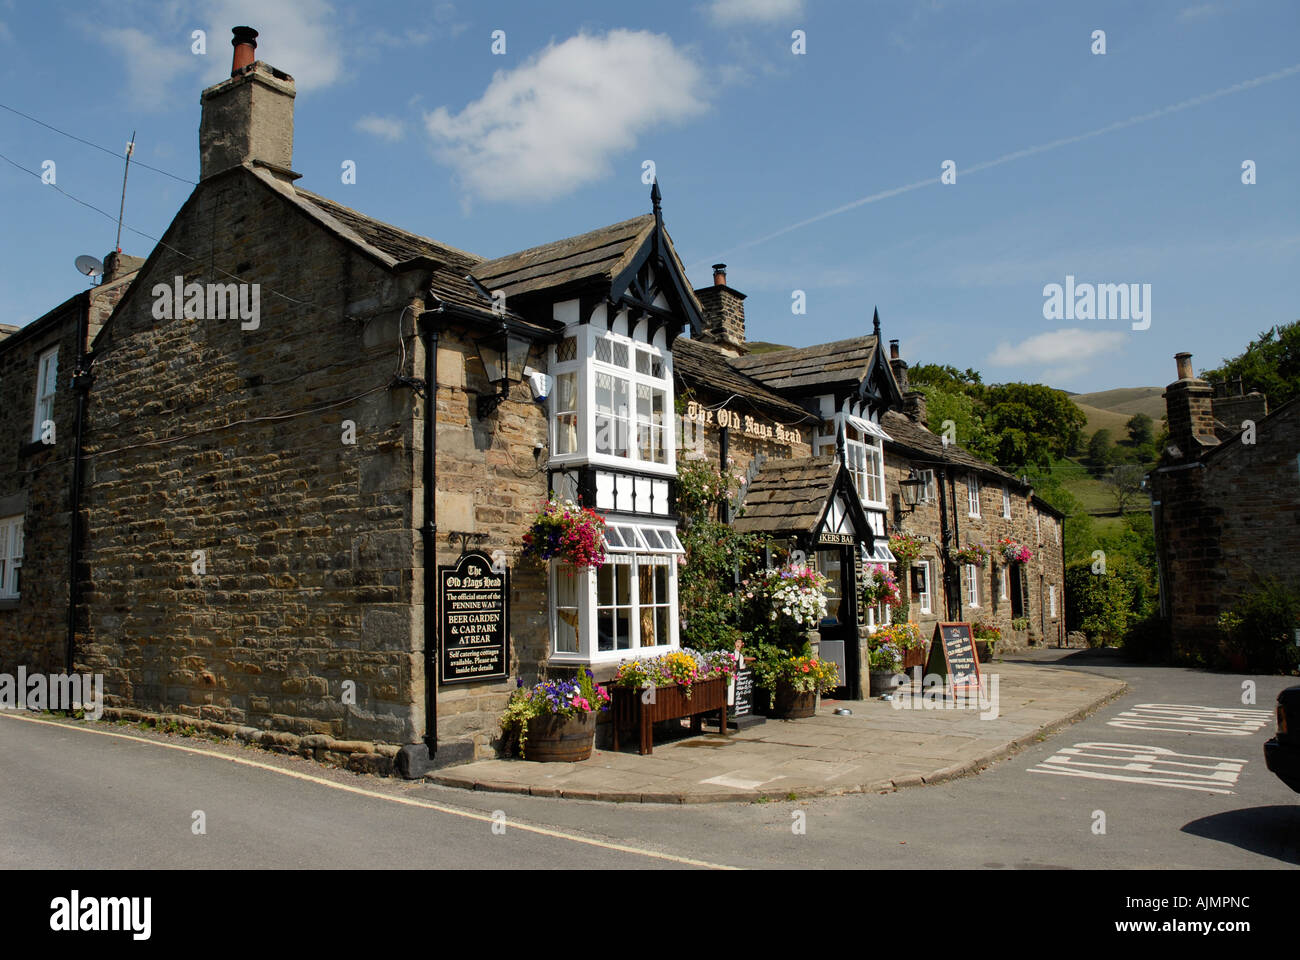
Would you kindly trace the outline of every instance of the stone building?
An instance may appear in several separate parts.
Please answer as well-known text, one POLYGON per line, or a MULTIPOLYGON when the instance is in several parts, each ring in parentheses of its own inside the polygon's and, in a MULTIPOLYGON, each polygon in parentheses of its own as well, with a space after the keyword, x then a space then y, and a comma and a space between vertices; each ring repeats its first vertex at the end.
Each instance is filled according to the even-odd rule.
POLYGON ((128 287, 143 260, 115 252, 107 255, 99 284, 77 294, 24 327, 0 326, 0 420, 6 439, 0 446, 0 669, 23 664, 32 672, 61 672, 68 666, 68 635, 73 599, 69 593, 73 532, 75 450, 85 411, 80 402, 89 383, 78 376, 90 343, 128 287))
POLYGON ((26 410, 52 410, 58 444, 0 460, 0 520, 11 533, 4 578, 17 596, 0 596, 0 668, 74 665, 103 675, 110 710, 171 715, 238 737, 368 770, 417 774, 432 765, 490 755, 499 741, 498 717, 516 681, 590 667, 603 679, 624 659, 679 647, 677 461, 704 456, 743 476, 747 523, 786 486, 802 486, 798 531, 785 524, 796 512, 774 508, 772 526, 836 579, 843 608, 823 626, 824 644, 844 662, 847 694, 857 695, 867 635, 889 612, 857 609, 856 585, 866 563, 894 563, 887 536, 902 527, 932 538, 912 608, 923 618, 1028 615, 1043 636, 1059 636, 1059 518, 1020 483, 930 434, 901 362, 883 355, 878 324, 870 337, 751 356, 744 338, 743 298, 718 266, 712 285, 693 290, 667 231, 657 183, 649 214, 490 260, 373 219, 299 186, 292 167, 294 79, 255 57, 256 31, 236 27, 232 77, 202 92, 199 181, 146 261, 115 267, 102 285, 0 341, 10 435, 34 430, 26 410), (522 539, 549 493, 594 507, 606 517, 609 561, 597 570, 523 562, 522 539), (970 536, 1029 535, 1031 524, 1042 545, 1037 567, 1019 579, 1023 607, 995 601, 998 574, 963 580, 947 549, 970 536), (934 472, 931 496, 904 514, 893 491, 913 468, 934 472), (60 358, 88 350, 75 392, 65 369, 37 376, 42 359, 57 342, 60 358), (452 616, 452 587, 487 592, 482 614, 452 616), (969 509, 957 519, 957 481, 982 478, 969 509), (1016 505, 1010 518, 995 517, 1000 482, 1016 505), (66 429, 82 396, 82 430, 66 429))
POLYGON ((747 353, 742 295, 727 284, 725 265, 714 266, 714 286, 694 291, 704 308, 705 335, 675 346, 682 392, 703 392, 708 399, 682 423, 684 435, 701 437, 692 420, 732 425, 730 432, 706 427, 695 451, 744 476, 736 529, 768 535, 804 555, 830 579, 828 617, 821 629, 821 651, 842 666, 840 696, 860 696, 870 634, 893 617, 888 605, 862 607, 857 596, 870 568, 881 564, 895 573, 910 602, 908 614, 927 640, 939 621, 983 621, 1003 630, 1002 650, 1015 651, 1033 642, 1064 642, 1064 569, 1063 516, 1035 494, 1028 484, 928 431, 923 395, 908 390, 907 369, 894 340, 886 357, 876 316, 871 335, 803 348, 747 353), (800 442, 787 448, 736 447, 733 438, 737 421, 751 435, 799 434, 800 442), (890 536, 906 533, 922 540, 922 554, 904 571, 888 546, 890 536), (954 551, 971 543, 984 544, 993 554, 985 565, 957 562, 954 551), (997 545, 1003 537, 1030 549, 1029 561, 1004 562, 997 545), (922 481, 916 505, 904 505, 902 480, 922 481), (772 406, 771 397, 787 399, 786 410, 772 406))
POLYGON ((1218 644, 1217 618, 1236 601, 1272 578, 1294 591, 1300 588, 1300 496, 1296 493, 1300 475, 1300 402, 1291 400, 1270 413, 1261 393, 1220 397, 1212 385, 1194 376, 1190 352, 1176 354, 1177 379, 1165 389, 1169 441, 1157 466, 1149 476, 1160 579, 1161 608, 1178 652, 1214 652, 1218 644))

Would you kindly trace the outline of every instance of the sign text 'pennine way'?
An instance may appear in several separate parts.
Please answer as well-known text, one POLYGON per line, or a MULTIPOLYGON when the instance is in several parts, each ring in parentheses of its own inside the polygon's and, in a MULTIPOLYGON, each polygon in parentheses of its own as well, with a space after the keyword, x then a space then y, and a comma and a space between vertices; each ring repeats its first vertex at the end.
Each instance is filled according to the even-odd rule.
POLYGON ((492 559, 478 551, 472 551, 463 555, 454 566, 439 566, 439 605, 441 621, 441 676, 443 684, 490 679, 504 679, 508 674, 508 624, 507 601, 509 586, 508 568, 494 571, 492 559))

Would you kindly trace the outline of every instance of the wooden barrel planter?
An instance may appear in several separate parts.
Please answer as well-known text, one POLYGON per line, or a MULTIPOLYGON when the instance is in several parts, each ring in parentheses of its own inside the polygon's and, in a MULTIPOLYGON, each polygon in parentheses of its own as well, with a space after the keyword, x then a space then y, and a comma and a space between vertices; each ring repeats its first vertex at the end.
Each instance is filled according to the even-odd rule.
POLYGON ((768 713, 769 717, 777 719, 799 719, 815 716, 818 694, 815 692, 797 692, 789 683, 779 680, 772 694, 768 713))
POLYGON ((729 681, 725 676, 692 683, 688 697, 686 689, 678 685, 655 687, 652 696, 645 696, 646 691, 624 687, 613 687, 613 743, 615 751, 619 749, 620 731, 635 727, 639 737, 639 751, 643 756, 652 753, 652 726, 655 722, 696 716, 717 710, 719 717, 720 731, 726 735, 727 693, 729 681))
POLYGON ((903 656, 902 671, 908 671, 915 667, 925 667, 927 647, 923 644, 918 646, 904 649, 902 652, 903 656))
POLYGON ((588 759, 592 752, 596 727, 596 713, 590 712, 568 717, 559 717, 551 715, 534 717, 528 721, 527 735, 524 747, 524 758, 529 761, 546 762, 575 762, 588 759))

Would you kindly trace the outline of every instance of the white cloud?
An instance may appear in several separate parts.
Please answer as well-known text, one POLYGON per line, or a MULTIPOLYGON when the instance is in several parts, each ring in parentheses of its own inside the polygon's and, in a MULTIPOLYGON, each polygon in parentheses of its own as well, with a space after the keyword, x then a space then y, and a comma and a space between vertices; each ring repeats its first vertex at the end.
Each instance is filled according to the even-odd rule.
MULTIPOLYGON (((514 70, 497 72, 480 98, 453 115, 443 106, 423 116, 438 159, 454 168, 468 193, 500 200, 553 199, 610 172, 612 156, 632 149, 643 132, 705 112, 703 74, 696 64, 675 48, 669 37, 642 31, 614 30, 603 36, 581 34, 548 47, 514 70)), ((628 170, 628 176, 640 171, 641 157, 628 170)))
POLYGON ((1014 346, 1006 341, 1001 342, 985 362, 994 366, 1042 368, 1045 381, 1058 381, 1085 372, 1096 358, 1119 349, 1125 340, 1125 334, 1120 332, 1074 328, 1064 328, 1033 335, 1014 346))
POLYGON ((406 132, 404 122, 397 118, 369 114, 360 118, 355 125, 358 130, 392 142, 398 142, 404 138, 406 132))
POLYGON ((134 104, 145 109, 161 109, 172 100, 177 78, 195 68, 195 58, 186 46, 181 46, 173 42, 165 44, 137 29, 120 28, 98 28, 95 33, 107 45, 121 55, 127 74, 127 91, 134 104))
POLYGON ((711 0, 707 10, 716 24, 728 26, 744 22, 770 23, 801 16, 803 12, 803 0, 711 0))
POLYGON ((201 4, 192 2, 189 7, 207 23, 208 49, 205 82, 212 83, 229 76, 231 51, 230 30, 234 25, 250 24, 259 31, 256 57, 294 76, 298 93, 328 87, 341 78, 344 59, 341 36, 335 25, 340 19, 332 5, 324 0, 295 0, 291 3, 269 2, 265 0, 218 0, 201 4))
POLYGON ((126 72, 128 93, 136 106, 156 110, 188 100, 190 87, 211 85, 229 76, 232 52, 230 30, 235 25, 252 24, 260 31, 257 57, 293 75, 300 93, 326 87, 341 79, 344 61, 343 38, 335 25, 339 16, 328 0, 297 0, 293 4, 269 0, 177 0, 163 5, 123 0, 110 7, 116 27, 86 26, 86 33, 120 55, 126 72), (191 33, 198 28, 206 32, 206 54, 193 54, 191 33))

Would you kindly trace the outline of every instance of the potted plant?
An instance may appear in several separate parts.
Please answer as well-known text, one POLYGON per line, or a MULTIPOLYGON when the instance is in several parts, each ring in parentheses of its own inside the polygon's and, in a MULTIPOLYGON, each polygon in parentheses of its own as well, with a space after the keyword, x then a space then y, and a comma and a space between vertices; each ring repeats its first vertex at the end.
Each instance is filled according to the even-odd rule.
POLYGON ((1032 559, 1032 552, 1029 548, 1009 537, 1004 537, 998 539, 998 546, 1006 563, 1020 562, 1024 563, 1032 559))
POLYGON ((538 563, 558 559, 580 568, 603 566, 606 558, 606 545, 604 537, 605 521, 599 514, 570 500, 559 501, 553 494, 533 518, 528 532, 522 538, 524 557, 538 563))
POLYGON ((619 749, 620 731, 632 726, 638 730, 640 754, 652 753, 652 723, 690 716, 695 723, 701 714, 718 710, 721 733, 726 733, 727 689, 737 669, 736 655, 730 651, 700 652, 686 648, 658 656, 621 662, 612 683, 614 750, 619 749))
POLYGON ((813 652, 807 637, 826 615, 825 576, 806 566, 790 564, 779 568, 769 568, 741 581, 741 625, 746 635, 748 648, 752 651, 756 685, 762 691, 757 700, 769 699, 768 716, 783 716, 776 712, 778 699, 783 706, 793 703, 795 690, 789 682, 787 661, 793 658, 813 658, 813 652))
POLYGON ((916 666, 924 667, 926 644, 917 625, 910 622, 902 622, 879 627, 872 635, 872 640, 881 644, 891 644, 898 649, 901 661, 900 668, 904 671, 916 666))
POLYGON ((1011 628, 1015 636, 1017 644, 1023 643, 1027 643, 1027 636, 1030 625, 1030 619, 1027 617, 1020 617, 1011 619, 1011 628))
POLYGON ((983 621, 976 621, 972 626, 972 633, 976 643, 976 656, 980 662, 987 662, 993 659, 995 652, 995 645, 1002 637, 1001 629, 996 625, 983 621))
POLYGON ((864 605, 871 606, 881 603, 885 603, 892 607, 897 607, 901 602, 901 596, 897 579, 893 572, 883 565, 873 565, 867 572, 862 591, 862 601, 864 605))
POLYGON ((921 555, 925 542, 915 535, 903 533, 889 538, 889 546, 901 569, 905 570, 911 567, 912 563, 921 555))
POLYGON ((960 564, 972 564, 979 567, 985 566, 991 553, 985 544, 980 543, 969 543, 964 547, 954 551, 954 557, 960 564))
POLYGON ((834 662, 807 655, 796 655, 759 665, 756 669, 756 678, 761 685, 772 692, 772 700, 768 715, 780 719, 797 719, 815 715, 818 696, 830 692, 840 685, 839 670, 834 662))
POLYGON ((585 760, 590 756, 593 748, 597 714, 608 709, 611 697, 604 688, 595 682, 591 670, 583 668, 573 679, 541 681, 530 688, 523 687, 522 677, 517 680, 517 688, 511 695, 501 719, 502 730, 507 736, 517 738, 520 758, 541 762, 565 761, 570 762, 585 760))
POLYGON ((869 696, 879 696, 896 688, 898 676, 902 669, 901 651, 894 642, 873 642, 868 653, 869 679, 869 696))

